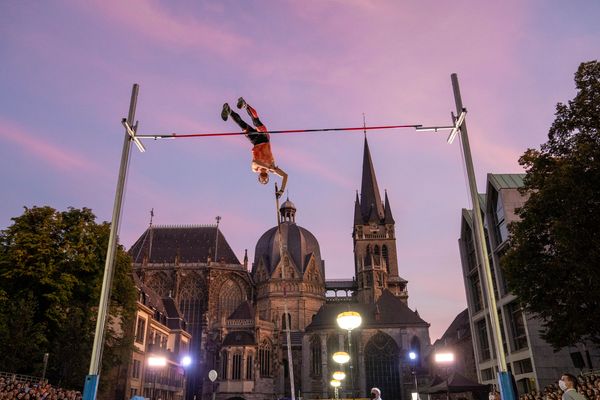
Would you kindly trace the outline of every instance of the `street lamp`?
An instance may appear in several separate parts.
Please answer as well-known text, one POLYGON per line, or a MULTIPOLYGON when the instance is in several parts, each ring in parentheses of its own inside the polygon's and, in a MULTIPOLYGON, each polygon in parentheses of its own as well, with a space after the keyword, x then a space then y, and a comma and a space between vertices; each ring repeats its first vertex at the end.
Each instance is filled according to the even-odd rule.
POLYGON ((338 399, 338 389, 341 385, 341 383, 339 380, 333 379, 330 381, 330 385, 333 387, 334 387, 335 398, 338 399))
POLYGON ((450 365, 454 363, 455 357, 454 358, 454 353, 450 352, 440 352, 434 354, 434 359, 436 363, 447 366, 446 367, 446 376, 445 381, 446 379, 447 395, 447 399, 449 399, 449 385, 448 380, 449 376, 449 372, 448 370, 450 365))
POLYGON ((342 381, 344 378, 345 380, 346 375, 343 371, 335 371, 332 375, 333 379, 340 381, 342 381))
MULTIPOLYGON (((351 345, 352 347, 351 336, 351 331, 356 328, 360 326, 362 322, 362 317, 358 312, 352 311, 347 311, 340 313, 337 317, 337 322, 340 328, 348 331, 348 344, 349 354, 352 355, 351 345)), ((351 397, 354 398, 354 383, 353 364, 351 361, 349 365, 350 369, 350 387, 351 397)))
POLYGON ((412 372, 414 379, 416 400, 420 399, 419 398, 418 389, 418 384, 416 368, 417 353, 414 351, 410 351, 408 355, 410 360, 411 360, 412 372))
POLYGON ((147 362, 148 366, 152 368, 154 376, 153 382, 152 397, 153 400, 156 400, 155 392, 156 388, 157 369, 160 368, 165 367, 167 364, 167 360, 165 357, 161 356, 152 356, 148 357, 147 362))

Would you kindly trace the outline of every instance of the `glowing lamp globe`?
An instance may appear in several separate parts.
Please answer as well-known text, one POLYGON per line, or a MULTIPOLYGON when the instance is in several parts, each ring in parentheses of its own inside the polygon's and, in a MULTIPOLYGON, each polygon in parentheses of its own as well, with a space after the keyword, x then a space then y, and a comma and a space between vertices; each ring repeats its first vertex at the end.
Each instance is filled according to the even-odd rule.
POLYGON ((190 366, 192 361, 191 357, 186 355, 181 360, 181 362, 182 366, 186 367, 190 366))
POLYGON ((412 350, 409 354, 410 361, 411 360, 415 360, 417 357, 416 353, 413 351, 412 350))
POLYGON ((337 388, 337 387, 341 386, 341 382, 338 380, 333 379, 333 380, 330 381, 330 385, 333 387, 337 388))
POLYGON ((362 318, 358 312, 350 311, 340 313, 337 317, 337 322, 340 328, 346 330, 350 331, 360 326, 362 322, 362 318))
POLYGON ((344 378, 345 380, 346 374, 342 371, 337 371, 333 373, 333 377, 335 380, 342 381, 344 378))
POLYGON ((341 351, 343 352, 338 352, 334 353, 332 357, 334 361, 340 364, 344 364, 348 362, 350 359, 350 355, 346 352, 345 352, 341 351))

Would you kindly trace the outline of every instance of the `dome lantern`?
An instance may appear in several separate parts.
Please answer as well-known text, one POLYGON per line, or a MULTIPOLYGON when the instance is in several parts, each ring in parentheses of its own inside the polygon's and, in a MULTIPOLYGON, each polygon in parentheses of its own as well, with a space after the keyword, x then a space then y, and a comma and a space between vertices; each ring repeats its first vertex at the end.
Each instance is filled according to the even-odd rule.
POLYGON ((281 218, 282 222, 288 222, 295 223, 295 218, 296 208, 294 204, 288 198, 281 206, 279 212, 280 210, 281 218))

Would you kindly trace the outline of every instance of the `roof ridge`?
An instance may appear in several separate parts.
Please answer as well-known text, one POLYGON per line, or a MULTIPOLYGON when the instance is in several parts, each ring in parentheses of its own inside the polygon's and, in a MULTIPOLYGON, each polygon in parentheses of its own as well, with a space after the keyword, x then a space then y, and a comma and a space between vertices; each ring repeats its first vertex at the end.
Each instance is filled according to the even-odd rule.
POLYGON ((186 229, 201 228, 215 228, 218 226, 215 224, 183 224, 179 225, 175 224, 170 224, 172 225, 154 225, 153 224, 152 229, 165 229, 182 228, 186 229))

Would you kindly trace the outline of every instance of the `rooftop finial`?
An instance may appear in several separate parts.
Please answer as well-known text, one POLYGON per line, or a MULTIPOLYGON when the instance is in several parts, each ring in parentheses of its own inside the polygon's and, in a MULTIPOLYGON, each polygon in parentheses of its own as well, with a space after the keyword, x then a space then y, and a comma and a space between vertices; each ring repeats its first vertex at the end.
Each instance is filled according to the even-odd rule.
POLYGON ((366 122, 365 113, 363 113, 363 121, 364 135, 366 139, 366 122))
POLYGON ((149 226, 152 227, 153 219, 154 216, 153 207, 150 212, 150 221, 149 226))

